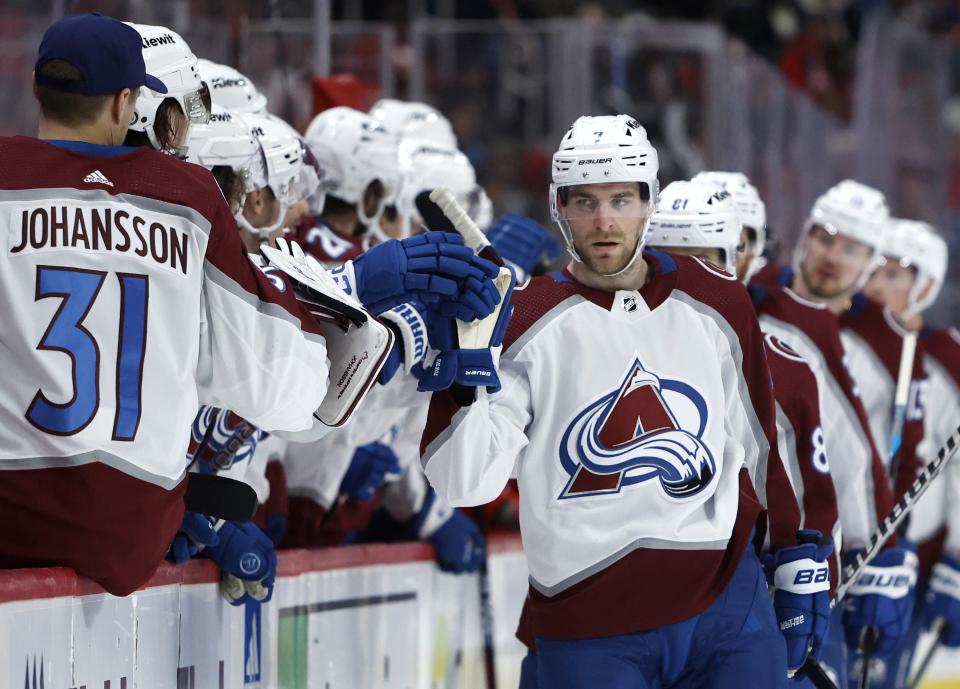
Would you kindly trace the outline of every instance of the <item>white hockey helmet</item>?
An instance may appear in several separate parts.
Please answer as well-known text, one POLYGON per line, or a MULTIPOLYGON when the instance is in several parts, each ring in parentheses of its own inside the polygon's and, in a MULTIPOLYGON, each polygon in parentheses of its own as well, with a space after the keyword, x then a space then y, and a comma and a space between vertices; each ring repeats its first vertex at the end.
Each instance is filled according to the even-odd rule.
POLYGON ((281 227, 288 208, 295 203, 305 197, 301 186, 301 174, 304 157, 301 141, 295 130, 279 118, 269 115, 246 115, 244 119, 250 127, 250 131, 261 147, 266 168, 267 185, 281 204, 278 215, 271 223, 259 228, 253 228, 242 214, 238 214, 237 221, 243 229, 265 237, 281 227))
POLYGON ((729 192, 733 198, 742 225, 754 231, 754 250, 746 275, 747 280, 762 268, 766 261, 763 257, 766 244, 766 212, 765 205, 756 189, 745 174, 738 172, 706 171, 697 174, 691 181, 711 183, 729 192))
POLYGON ((370 115, 345 106, 339 106, 320 113, 311 122, 306 131, 306 142, 324 172, 323 191, 355 206, 360 220, 369 227, 374 226, 386 205, 393 202, 399 186, 397 147, 396 137, 387 131, 379 121, 370 115), (378 180, 383 187, 383 197, 372 215, 367 215, 363 201, 368 188, 378 180))
MULTIPOLYGON (((621 182, 638 182, 641 186, 641 194, 646 196, 651 213, 656 210, 659 190, 657 176, 659 167, 657 153, 648 140, 645 129, 633 118, 627 115, 610 116, 582 116, 576 120, 562 139, 559 148, 552 158, 552 180, 549 196, 551 217, 560 227, 570 254, 577 262, 582 261, 574 246, 571 230, 561 213, 559 196, 565 188, 579 185, 621 182)), ((624 272, 634 263, 642 251, 643 237, 642 233, 631 259, 617 274, 624 272)))
POLYGON ((948 263, 948 248, 945 241, 932 226, 924 222, 891 218, 884 238, 883 252, 886 260, 894 260, 904 267, 913 267, 916 271, 916 277, 908 299, 908 307, 902 318, 907 319, 923 311, 936 301, 946 276, 948 263), (926 289, 928 291, 921 299, 920 294, 926 289))
POLYGON ((250 126, 243 116, 229 111, 214 104, 207 124, 192 126, 189 133, 188 146, 189 152, 187 160, 209 169, 219 166, 229 167, 242 176, 246 192, 248 193, 267 186, 267 171, 261 146, 250 130, 250 126))
MULTIPOLYGON (((160 146, 154 127, 157 112, 164 100, 173 99, 179 104, 190 125, 206 124, 209 119, 211 102, 208 89, 201 79, 197 64, 198 60, 182 37, 166 27, 127 23, 140 33, 142 40, 144 62, 148 72, 161 80, 167 88, 167 94, 157 93, 146 87, 141 87, 130 129, 134 131, 145 133, 153 146, 159 150, 160 146)), ((181 157, 186 157, 187 151, 182 150, 172 152, 181 157)))
MULTIPOLYGON (((400 184, 394 205, 402 225, 402 236, 410 236, 412 226, 423 224, 424 220, 417 206, 417 199, 421 194, 442 186, 449 189, 472 218, 479 208, 478 188, 474 168, 465 155, 455 148, 425 140, 406 139, 400 142, 398 149, 398 164, 400 176, 400 184)), ((381 240, 387 238, 380 227, 376 226, 373 230, 381 240)))
POLYGON ((267 114, 267 99, 247 77, 233 67, 199 58, 198 65, 201 77, 208 86, 213 103, 221 106, 233 112, 244 114, 267 114))
POLYGON ((401 138, 414 138, 453 148, 459 147, 450 121, 435 108, 425 103, 386 98, 377 101, 370 110, 370 114, 382 123, 387 131, 401 138))
POLYGON ((805 253, 805 238, 814 227, 821 227, 831 235, 840 235, 861 242, 871 250, 872 260, 857 281, 856 288, 861 289, 881 261, 884 235, 888 225, 889 212, 884 194, 876 189, 847 178, 829 189, 816 200, 804 226, 804 230, 794 252, 794 268, 799 272, 805 253))
POLYGON ((722 250, 725 263, 719 267, 735 275, 737 253, 741 243, 741 223, 733 194, 712 182, 695 179, 691 181, 678 181, 670 183, 661 193, 658 210, 652 215, 647 232, 646 245, 650 247, 666 248, 670 247, 715 248, 722 250))

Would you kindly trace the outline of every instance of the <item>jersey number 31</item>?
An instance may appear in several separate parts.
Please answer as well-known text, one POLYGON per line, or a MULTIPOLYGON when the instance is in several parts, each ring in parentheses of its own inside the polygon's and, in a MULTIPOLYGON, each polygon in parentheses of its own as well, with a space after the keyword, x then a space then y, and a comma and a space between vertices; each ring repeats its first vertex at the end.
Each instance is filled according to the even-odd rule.
MULTIPOLYGON (((37 267, 35 299, 58 298, 62 301, 37 347, 41 350, 59 351, 68 355, 72 360, 73 396, 67 403, 51 402, 41 390, 37 391, 26 412, 26 419, 38 429, 50 434, 65 436, 79 433, 94 419, 100 403, 100 346, 83 324, 109 273, 99 271, 41 265, 37 267)), ((149 277, 142 274, 116 273, 120 288, 119 334, 116 364, 116 403, 112 439, 116 441, 134 441, 141 416, 141 383, 146 340, 149 277)))

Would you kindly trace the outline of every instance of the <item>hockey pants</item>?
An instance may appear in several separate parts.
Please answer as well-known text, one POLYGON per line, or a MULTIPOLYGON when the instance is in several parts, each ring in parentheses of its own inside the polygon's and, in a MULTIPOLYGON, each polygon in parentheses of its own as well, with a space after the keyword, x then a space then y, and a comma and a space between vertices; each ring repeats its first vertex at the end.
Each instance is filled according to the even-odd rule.
POLYGON ((738 689, 745 687, 779 688, 786 686, 786 648, 777 625, 761 566, 752 548, 748 547, 731 582, 706 611, 692 618, 657 630, 593 639, 565 641, 537 639, 537 656, 528 656, 522 667, 521 688, 526 689, 660 689, 738 689))

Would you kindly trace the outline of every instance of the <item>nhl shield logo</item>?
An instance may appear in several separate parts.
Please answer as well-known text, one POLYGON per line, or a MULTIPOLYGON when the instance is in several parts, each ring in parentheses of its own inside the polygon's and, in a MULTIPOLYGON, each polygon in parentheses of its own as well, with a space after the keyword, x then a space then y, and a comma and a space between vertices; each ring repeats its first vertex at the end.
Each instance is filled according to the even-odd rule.
POLYGON ((708 420, 708 409, 703 395, 686 382, 659 377, 645 369, 638 357, 628 369, 619 387, 597 399, 577 414, 564 433, 560 444, 560 457, 563 468, 570 477, 559 498, 566 499, 617 493, 624 487, 656 479, 667 498, 682 499, 698 494, 710 484, 716 473, 716 462, 702 439, 708 420))

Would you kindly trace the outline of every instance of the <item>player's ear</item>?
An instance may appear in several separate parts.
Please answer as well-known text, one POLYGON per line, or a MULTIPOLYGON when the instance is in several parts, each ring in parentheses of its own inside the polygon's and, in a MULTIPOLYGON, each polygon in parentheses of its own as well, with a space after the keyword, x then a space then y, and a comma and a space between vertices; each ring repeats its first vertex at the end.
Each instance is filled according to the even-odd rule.
POLYGON ((129 88, 125 88, 115 94, 110 102, 110 116, 114 123, 129 126, 130 123, 129 118, 134 109, 139 90, 132 90, 129 88))
POLYGON ((263 211, 264 201, 264 189, 258 189, 247 194, 243 210, 244 215, 249 220, 257 219, 263 211))

